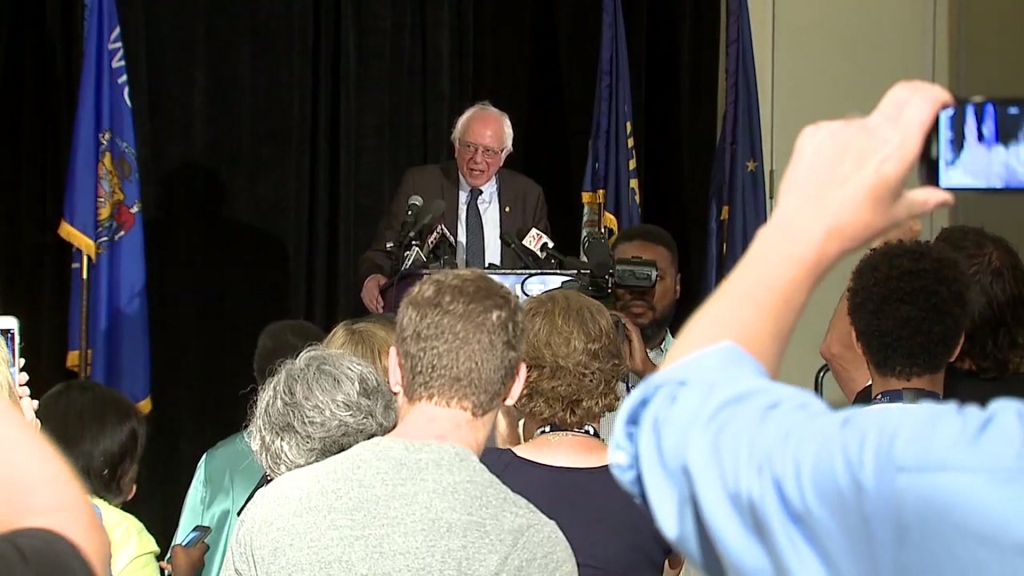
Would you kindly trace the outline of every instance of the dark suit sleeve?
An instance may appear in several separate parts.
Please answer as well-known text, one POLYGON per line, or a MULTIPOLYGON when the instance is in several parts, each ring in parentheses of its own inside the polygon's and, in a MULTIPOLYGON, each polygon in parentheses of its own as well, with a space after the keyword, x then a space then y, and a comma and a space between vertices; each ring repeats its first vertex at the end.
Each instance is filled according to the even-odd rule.
POLYGON ((390 278, 392 272, 390 256, 385 252, 385 245, 387 241, 396 239, 407 210, 408 200, 415 192, 417 188, 417 172, 413 169, 409 169, 403 176, 397 192, 388 213, 383 217, 378 227, 373 243, 360 259, 359 266, 358 280, 360 289, 370 275, 379 274, 390 278))
POLYGON ((531 227, 535 227, 539 230, 550 236, 551 232, 548 217, 548 213, 545 196, 542 187, 536 185, 536 199, 533 207, 532 216, 531 227))

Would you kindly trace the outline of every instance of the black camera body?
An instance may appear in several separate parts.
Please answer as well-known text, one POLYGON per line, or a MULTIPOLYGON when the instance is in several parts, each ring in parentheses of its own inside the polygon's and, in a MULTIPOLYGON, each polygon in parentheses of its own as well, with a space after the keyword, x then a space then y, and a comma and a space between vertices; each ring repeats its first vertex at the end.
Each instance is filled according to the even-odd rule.
POLYGON ((615 259, 609 273, 605 275, 596 275, 591 271, 581 271, 574 280, 565 281, 560 288, 575 290, 603 303, 609 310, 615 310, 613 289, 652 290, 658 281, 658 270, 656 262, 635 257, 615 259))

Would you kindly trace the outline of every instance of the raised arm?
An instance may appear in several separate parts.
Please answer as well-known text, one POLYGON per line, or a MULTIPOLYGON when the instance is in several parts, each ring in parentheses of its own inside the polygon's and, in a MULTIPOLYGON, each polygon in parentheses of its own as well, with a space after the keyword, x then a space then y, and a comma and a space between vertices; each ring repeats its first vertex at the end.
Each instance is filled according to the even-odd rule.
POLYGON ((58 534, 74 545, 86 560, 96 575, 105 576, 109 573, 109 540, 89 499, 89 495, 76 473, 52 443, 32 425, 26 423, 23 414, 10 402, 0 402, 0 437, 3 441, 0 451, 0 525, 0 534, 28 529, 40 529, 58 534))
MULTIPOLYGON (((902 189, 940 109, 953 101, 946 89, 924 82, 903 82, 891 88, 870 116, 815 124, 800 133, 780 188, 779 204, 735 268, 682 328, 658 373, 628 397, 620 411, 611 445, 613 472, 626 489, 647 503, 660 529, 688 557, 712 573, 820 572, 816 567, 836 568, 854 547, 879 540, 873 506, 886 503, 885 466, 872 462, 892 439, 884 427, 867 419, 892 416, 881 411, 835 414, 810 392, 772 382, 797 320, 816 284, 840 258, 904 221, 953 202, 951 194, 934 188, 902 189)), ((918 432, 905 418, 886 425, 906 426, 911 434, 918 432)), ((956 420, 953 406, 942 417, 956 420)))

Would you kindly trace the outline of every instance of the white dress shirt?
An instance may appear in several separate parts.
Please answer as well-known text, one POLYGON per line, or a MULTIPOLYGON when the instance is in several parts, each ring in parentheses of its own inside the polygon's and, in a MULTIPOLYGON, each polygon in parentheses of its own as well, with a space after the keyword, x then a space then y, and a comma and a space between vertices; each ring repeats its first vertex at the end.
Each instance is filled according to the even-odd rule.
MULTIPOLYGON (((501 265, 502 261, 500 206, 498 200, 498 186, 496 177, 493 178, 481 187, 482 194, 479 198, 478 203, 482 218, 484 231, 484 244, 485 266, 490 264, 501 265)), ((461 268, 465 267, 466 247, 466 215, 470 194, 470 187, 460 173, 459 178, 459 198, 456 258, 457 265, 461 268)))

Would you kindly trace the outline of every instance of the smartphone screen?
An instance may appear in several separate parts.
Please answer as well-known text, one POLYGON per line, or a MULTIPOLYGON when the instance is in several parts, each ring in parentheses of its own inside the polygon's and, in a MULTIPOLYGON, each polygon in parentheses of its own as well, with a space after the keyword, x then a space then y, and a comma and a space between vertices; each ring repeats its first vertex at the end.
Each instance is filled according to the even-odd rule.
POLYGON ((188 548, 195 546, 205 540, 207 536, 211 533, 211 528, 206 526, 197 526, 181 541, 181 546, 188 548))
POLYGON ((17 368, 18 348, 18 336, 16 328, 11 328, 5 327, 0 329, 0 337, 2 337, 3 344, 7 347, 9 362, 8 368, 11 372, 13 378, 17 381, 18 366, 17 368))
POLYGON ((974 100, 961 102, 940 111, 930 144, 926 149, 922 164, 926 171, 923 178, 926 182, 950 191, 1024 191, 1024 103, 1024 99, 974 100))

